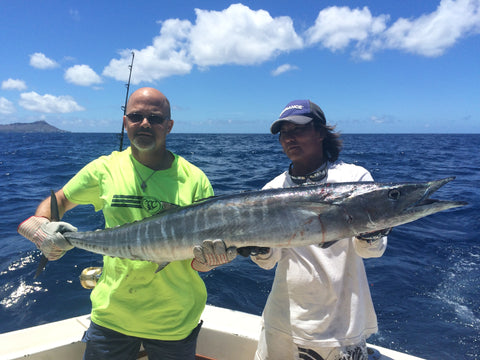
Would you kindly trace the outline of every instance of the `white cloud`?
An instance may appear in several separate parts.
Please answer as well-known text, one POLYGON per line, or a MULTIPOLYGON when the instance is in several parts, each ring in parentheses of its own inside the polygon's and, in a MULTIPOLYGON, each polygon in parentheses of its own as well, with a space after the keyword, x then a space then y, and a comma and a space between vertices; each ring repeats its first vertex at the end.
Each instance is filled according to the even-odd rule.
POLYGON ((400 18, 385 32, 385 47, 392 49, 397 49, 432 57, 439 56, 456 43, 461 38, 473 33, 480 33, 480 0, 442 0, 439 5, 436 11, 412 20, 400 18))
POLYGON ((15 112, 15 108, 12 102, 7 99, 3 97, 0 97, 0 114, 11 114, 15 112))
POLYGON ((210 11, 195 9, 197 17, 196 24, 192 27, 190 39, 190 52, 195 64, 202 66, 207 66, 229 64, 249 65, 261 63, 270 59, 282 52, 299 49, 303 46, 303 41, 295 32, 291 18, 285 16, 272 18, 268 12, 264 10, 255 11, 241 4, 234 4, 222 11, 210 11))
POLYGON ((373 16, 367 6, 362 9, 351 9, 347 7, 330 7, 320 11, 314 25, 306 31, 305 35, 307 43, 311 45, 319 43, 333 52, 344 49, 350 45, 350 43, 355 42, 358 49, 366 45, 364 44, 371 40, 383 32, 386 28, 386 22, 390 19, 388 15, 373 16))
POLYGON ((362 9, 351 9, 347 7, 330 7, 320 11, 314 26, 308 29, 305 33, 306 42, 310 45, 317 43, 332 51, 344 50, 353 44, 352 56, 365 60, 371 60, 374 53, 386 49, 399 50, 426 56, 440 56, 449 48, 453 46, 460 38, 480 32, 480 0, 442 0, 435 12, 412 19, 400 18, 387 28, 387 22, 391 19, 389 15, 373 16, 367 6, 362 9))
POLYGON ((132 50, 135 54, 131 83, 137 84, 143 81, 150 82, 174 75, 182 75, 187 74, 192 70, 192 65, 187 53, 187 40, 191 25, 190 21, 183 21, 176 19, 171 19, 162 23, 160 35, 153 40, 153 44, 141 50, 131 49, 127 49, 120 52, 121 59, 112 59, 107 67, 103 70, 103 75, 111 77, 123 81, 127 81, 129 74, 129 65, 131 64, 132 50))
POLYGON ((371 116, 371 121, 377 124, 381 124, 385 122, 386 121, 386 117, 384 116, 379 116, 381 117, 375 116, 371 116))
POLYGON ((31 55, 30 56, 30 65, 33 67, 40 69, 48 69, 55 68, 59 66, 57 62, 48 58, 42 53, 35 53, 31 55))
POLYGON ((1 88, 5 90, 17 90, 21 91, 27 89, 27 87, 25 81, 19 79, 15 79, 9 78, 9 79, 2 82, 2 84, 1 88))
POLYGON ((374 115, 370 116, 370 121, 377 125, 384 124, 392 124, 398 122, 395 116, 387 114, 382 114, 384 115, 374 115))
POLYGON ((118 80, 127 81, 129 72, 128 66, 131 62, 131 52, 135 51, 135 59, 132 74, 132 83, 137 84, 142 81, 150 82, 170 76, 188 74, 194 65, 202 67, 217 65, 232 64, 248 65, 261 63, 272 58, 282 52, 302 48, 303 40, 295 33, 292 20, 288 17, 273 18, 264 10, 254 11, 241 4, 235 4, 222 11, 209 11, 196 9, 197 19, 195 25, 187 20, 171 19, 161 22, 160 35, 153 39, 152 45, 140 50, 127 49, 120 52, 120 59, 112 59, 103 72, 104 76, 112 77, 118 80))
POLYGON ((66 69, 64 77, 67 82, 82 86, 90 86, 94 84, 98 84, 102 82, 101 77, 94 72, 88 65, 76 65, 66 69))
MULTIPOLYGON (((343 51, 350 51, 354 59, 371 60, 376 52, 388 49, 409 52, 425 56, 439 56, 463 37, 480 32, 480 0, 442 0, 435 12, 411 19, 398 19, 389 28, 390 15, 386 14, 373 15, 368 7, 355 8, 331 6, 320 11, 314 25, 304 32, 302 36, 297 35, 291 18, 287 16, 273 17, 265 10, 253 10, 242 4, 234 4, 221 11, 214 11, 195 9, 196 19, 194 24, 187 20, 171 19, 161 22, 160 34, 152 40, 152 44, 142 49, 126 49, 119 52, 119 58, 111 60, 103 71, 103 75, 123 81, 128 81, 131 52, 135 51, 135 60, 132 75, 132 83, 151 82, 174 75, 189 74, 195 65, 201 68, 228 64, 245 65, 257 65, 272 59, 280 54, 296 50, 301 50, 308 46, 318 45, 332 52, 343 51)), ((271 72, 274 76, 294 68, 282 67, 271 72)))
POLYGON ((281 65, 271 72, 272 76, 277 76, 286 72, 296 70, 298 69, 298 67, 293 65, 288 64, 284 64, 282 65, 281 65))
POLYGON ((28 110, 43 113, 68 113, 77 111, 81 111, 85 110, 82 106, 78 105, 72 97, 68 96, 55 96, 47 94, 41 95, 35 92, 31 92, 27 93, 22 93, 19 103, 22 107, 28 110))

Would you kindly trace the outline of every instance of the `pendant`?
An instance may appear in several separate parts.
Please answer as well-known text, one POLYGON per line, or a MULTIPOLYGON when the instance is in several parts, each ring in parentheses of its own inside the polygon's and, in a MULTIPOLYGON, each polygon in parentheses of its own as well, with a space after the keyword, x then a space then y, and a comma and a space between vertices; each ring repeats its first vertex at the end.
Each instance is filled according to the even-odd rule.
POLYGON ((145 190, 147 186, 148 185, 144 182, 146 181, 142 181, 141 187, 143 192, 144 190, 145 192, 145 190))

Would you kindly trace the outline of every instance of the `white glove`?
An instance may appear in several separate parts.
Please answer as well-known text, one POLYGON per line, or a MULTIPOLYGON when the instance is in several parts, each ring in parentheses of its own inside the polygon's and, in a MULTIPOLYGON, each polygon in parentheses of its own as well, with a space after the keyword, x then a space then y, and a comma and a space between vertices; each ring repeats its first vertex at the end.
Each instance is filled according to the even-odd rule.
POLYGON ((237 251, 235 245, 227 249, 223 240, 217 239, 215 240, 204 240, 201 246, 196 245, 193 249, 194 258, 191 264, 192 268, 197 271, 204 272, 209 271, 218 266, 224 264, 231 262, 237 255, 237 251))
POLYGON ((66 222, 50 222, 47 218, 38 216, 32 216, 20 224, 18 228, 18 233, 34 243, 42 252, 48 260, 56 260, 62 257, 66 251, 72 249, 73 247, 65 238, 62 234, 66 232, 76 232, 77 228, 66 222))

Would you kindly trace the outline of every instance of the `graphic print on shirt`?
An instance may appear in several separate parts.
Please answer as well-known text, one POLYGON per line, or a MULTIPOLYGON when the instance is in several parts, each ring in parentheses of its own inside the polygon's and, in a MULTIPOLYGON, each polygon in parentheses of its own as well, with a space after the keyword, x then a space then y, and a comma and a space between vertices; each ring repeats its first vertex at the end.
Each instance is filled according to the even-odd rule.
POLYGON ((149 196, 122 195, 121 195, 114 195, 113 197, 111 207, 123 207, 138 208, 143 209, 147 211, 151 214, 156 214, 161 210, 169 208, 176 207, 177 205, 172 204, 165 202, 160 201, 153 197, 149 196))

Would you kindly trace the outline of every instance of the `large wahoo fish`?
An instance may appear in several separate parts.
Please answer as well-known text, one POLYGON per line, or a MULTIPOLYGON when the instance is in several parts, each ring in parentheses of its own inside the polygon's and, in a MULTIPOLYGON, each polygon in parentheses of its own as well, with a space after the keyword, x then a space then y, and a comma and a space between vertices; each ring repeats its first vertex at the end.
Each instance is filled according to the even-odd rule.
POLYGON ((161 264, 193 257, 193 247, 208 239, 223 239, 227 246, 245 247, 249 246, 289 248, 315 244, 324 245, 337 240, 404 224, 443 210, 463 206, 466 202, 433 200, 428 197, 454 177, 423 183, 386 183, 364 182, 327 184, 248 192, 210 198, 188 206, 171 208, 144 220, 104 230, 64 233, 65 237, 73 246, 92 252, 115 257, 150 261, 161 264))

